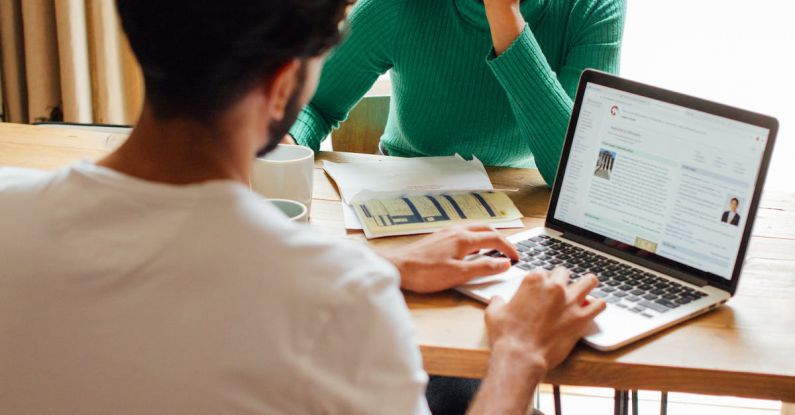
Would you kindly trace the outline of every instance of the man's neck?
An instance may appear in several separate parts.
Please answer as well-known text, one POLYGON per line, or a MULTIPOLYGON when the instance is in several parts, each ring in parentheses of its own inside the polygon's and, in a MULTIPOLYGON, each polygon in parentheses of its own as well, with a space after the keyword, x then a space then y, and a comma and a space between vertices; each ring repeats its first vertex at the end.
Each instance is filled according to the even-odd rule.
POLYGON ((144 107, 142 116, 127 141, 113 153, 101 160, 97 164, 143 180, 180 185, 199 183, 215 180, 232 180, 247 184, 255 149, 242 136, 248 132, 243 128, 225 128, 224 125, 235 125, 235 120, 226 120, 213 127, 188 119, 158 119, 154 117, 148 107, 144 107))

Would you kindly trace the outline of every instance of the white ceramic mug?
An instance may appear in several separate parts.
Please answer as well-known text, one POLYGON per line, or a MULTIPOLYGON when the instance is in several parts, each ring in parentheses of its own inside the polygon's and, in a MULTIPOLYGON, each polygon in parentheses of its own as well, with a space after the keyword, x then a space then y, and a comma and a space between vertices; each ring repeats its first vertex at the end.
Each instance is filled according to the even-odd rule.
POLYGON ((314 162, 314 152, 306 147, 295 145, 280 145, 262 158, 257 158, 254 162, 251 174, 251 189, 266 198, 279 199, 285 199, 297 201, 305 205, 307 209, 311 209, 313 186, 314 162))
POLYGON ((291 221, 307 223, 308 221, 308 210, 307 206, 297 201, 284 199, 267 199, 271 204, 287 216, 291 221))

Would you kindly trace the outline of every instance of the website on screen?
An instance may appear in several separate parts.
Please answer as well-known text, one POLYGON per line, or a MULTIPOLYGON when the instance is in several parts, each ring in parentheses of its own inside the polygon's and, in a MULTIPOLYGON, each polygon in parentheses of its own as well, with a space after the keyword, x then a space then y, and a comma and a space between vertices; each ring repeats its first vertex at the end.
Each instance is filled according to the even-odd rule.
POLYGON ((675 261, 729 279, 732 273, 769 133, 767 129, 599 85, 587 84, 555 213, 556 219, 675 261))

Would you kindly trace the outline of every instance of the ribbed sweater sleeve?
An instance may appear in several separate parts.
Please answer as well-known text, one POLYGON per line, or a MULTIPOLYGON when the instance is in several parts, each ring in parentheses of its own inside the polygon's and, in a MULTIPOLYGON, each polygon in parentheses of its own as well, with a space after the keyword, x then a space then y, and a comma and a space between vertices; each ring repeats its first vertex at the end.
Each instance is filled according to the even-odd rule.
POLYGON ((539 171, 546 182, 551 186, 555 179, 567 127, 580 74, 587 67, 614 73, 618 71, 621 39, 623 34, 625 2, 621 1, 595 2, 582 1, 573 11, 569 22, 568 51, 564 58, 564 63, 557 75, 552 69, 528 25, 509 48, 496 58, 493 53, 488 59, 489 65, 508 96, 511 107, 522 131, 526 133, 539 171))
POLYGON ((351 110, 371 87, 378 77, 393 67, 392 50, 394 46, 402 0, 375 1, 369 0, 360 0, 354 7, 349 17, 349 37, 332 52, 324 66, 318 88, 311 102, 302 111, 290 132, 298 143, 318 151, 320 144, 339 123, 345 120, 351 110))

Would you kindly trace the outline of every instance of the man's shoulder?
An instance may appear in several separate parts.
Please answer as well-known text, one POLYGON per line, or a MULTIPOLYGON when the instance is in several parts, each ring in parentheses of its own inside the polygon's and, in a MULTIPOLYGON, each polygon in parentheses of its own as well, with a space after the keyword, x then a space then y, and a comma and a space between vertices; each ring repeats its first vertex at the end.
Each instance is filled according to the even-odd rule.
POLYGON ((0 167, 0 192, 18 188, 23 189, 41 182, 53 176, 53 173, 43 171, 24 168, 10 167, 0 167))
POLYGON ((397 284, 399 280, 397 270, 389 263, 360 242, 326 235, 312 225, 292 223, 265 200, 253 195, 242 195, 237 203, 245 206, 232 209, 238 213, 229 219, 234 223, 226 223, 225 227, 236 234, 240 244, 253 253, 247 260, 253 268, 277 270, 313 283, 333 288, 347 290, 357 290, 366 285, 377 283, 397 284))

